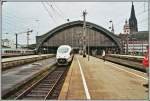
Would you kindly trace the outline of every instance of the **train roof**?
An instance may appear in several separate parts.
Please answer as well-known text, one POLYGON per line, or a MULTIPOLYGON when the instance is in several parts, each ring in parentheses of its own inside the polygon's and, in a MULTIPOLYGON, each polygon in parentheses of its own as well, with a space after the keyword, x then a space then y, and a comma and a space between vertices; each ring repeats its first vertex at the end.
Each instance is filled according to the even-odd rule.
POLYGON ((32 51, 34 50, 25 49, 17 48, 19 49, 13 48, 2 48, 2 50, 14 50, 16 51, 21 50, 32 51))
POLYGON ((71 48, 71 46, 67 45, 62 45, 57 48, 66 47, 71 48))

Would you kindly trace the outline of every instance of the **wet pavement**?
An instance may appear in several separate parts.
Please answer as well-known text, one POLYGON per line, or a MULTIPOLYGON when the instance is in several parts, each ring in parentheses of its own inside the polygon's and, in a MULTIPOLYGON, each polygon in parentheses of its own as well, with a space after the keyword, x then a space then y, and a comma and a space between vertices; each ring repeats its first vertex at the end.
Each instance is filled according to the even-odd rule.
POLYGON ((2 95, 6 93, 11 90, 20 85, 27 80, 40 71, 56 63, 56 61, 55 57, 47 59, 46 59, 34 62, 30 64, 20 66, 7 70, 2 72, 1 81, 1 85, 2 95))

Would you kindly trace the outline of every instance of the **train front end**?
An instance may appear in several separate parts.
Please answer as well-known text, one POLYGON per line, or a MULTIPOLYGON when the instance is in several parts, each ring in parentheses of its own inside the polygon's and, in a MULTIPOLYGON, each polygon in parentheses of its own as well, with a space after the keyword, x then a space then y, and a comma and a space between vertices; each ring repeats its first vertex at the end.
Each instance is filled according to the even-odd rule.
POLYGON ((69 65, 69 63, 70 63, 72 59, 71 50, 72 50, 70 46, 66 45, 63 45, 58 48, 56 56, 58 66, 59 65, 69 65))

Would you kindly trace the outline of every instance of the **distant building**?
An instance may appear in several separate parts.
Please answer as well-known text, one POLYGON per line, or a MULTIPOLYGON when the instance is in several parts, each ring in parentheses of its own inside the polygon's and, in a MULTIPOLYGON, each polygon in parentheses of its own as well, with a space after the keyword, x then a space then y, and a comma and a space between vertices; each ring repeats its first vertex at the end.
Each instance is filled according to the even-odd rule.
POLYGON ((130 32, 130 27, 128 21, 126 19, 125 24, 123 30, 124 31, 123 34, 129 34, 130 32))
POLYGON ((147 31, 138 31, 137 20, 135 14, 135 12, 133 2, 132 3, 132 4, 131 12, 130 17, 128 22, 126 19, 125 24, 123 28, 123 33, 120 33, 119 36, 121 38, 121 42, 123 51, 124 54, 139 55, 144 55, 144 54, 146 51, 146 45, 147 47, 149 40, 148 42, 148 38, 149 32, 147 31))
POLYGON ((3 48, 4 47, 11 48, 15 48, 14 42, 11 40, 6 39, 2 39, 1 41, 2 43, 3 48))
POLYGON ((10 41, 7 39, 2 39, 2 46, 6 47, 10 47, 9 45, 10 41))
MULTIPOLYGON (((149 43, 148 39, 149 33, 148 31, 138 31, 140 32, 136 32, 134 33, 129 35, 128 50, 129 53, 133 55, 144 55, 146 52, 146 46, 148 46, 148 41, 149 43)), ((126 49, 126 46, 123 48, 126 49)))

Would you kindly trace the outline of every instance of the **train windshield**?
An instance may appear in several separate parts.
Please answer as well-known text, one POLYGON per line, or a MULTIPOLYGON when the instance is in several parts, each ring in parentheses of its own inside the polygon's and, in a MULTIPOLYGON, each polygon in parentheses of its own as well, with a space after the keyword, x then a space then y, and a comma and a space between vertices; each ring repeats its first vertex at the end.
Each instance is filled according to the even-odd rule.
POLYGON ((67 53, 69 50, 69 48, 63 47, 61 48, 59 48, 58 51, 60 53, 67 53))

